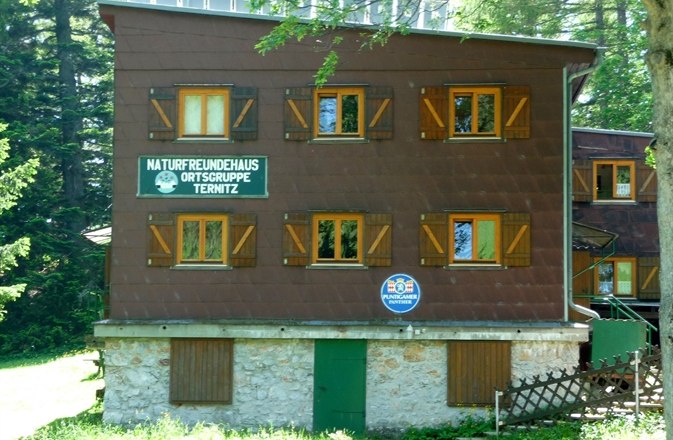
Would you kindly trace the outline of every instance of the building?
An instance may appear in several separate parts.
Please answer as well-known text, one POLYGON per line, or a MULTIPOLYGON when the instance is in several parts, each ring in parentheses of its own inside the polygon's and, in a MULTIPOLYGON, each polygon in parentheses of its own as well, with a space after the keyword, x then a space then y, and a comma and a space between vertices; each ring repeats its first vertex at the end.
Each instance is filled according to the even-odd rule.
POLYGON ((204 420, 244 427, 295 425, 311 429, 346 428, 357 431, 453 423, 494 401, 494 389, 510 381, 577 364, 579 344, 588 339, 588 326, 569 322, 570 185, 569 107, 596 60, 596 46, 583 43, 418 30, 407 36, 394 36, 384 48, 360 51, 360 30, 342 29, 341 63, 327 87, 314 88, 313 76, 323 57, 318 41, 303 40, 261 57, 253 45, 274 26, 275 19, 217 11, 101 0, 100 13, 115 35, 115 101, 113 210, 109 318, 95 324, 95 335, 105 340, 106 372, 105 421, 117 423, 137 422, 169 414, 189 422, 204 420))
MULTIPOLYGON (((573 253, 574 276, 573 289, 576 302, 597 311, 603 317, 610 317, 617 301, 647 320, 653 327, 658 327, 658 314, 660 294, 659 279, 659 250, 656 199, 657 182, 655 169, 647 165, 645 149, 654 136, 650 133, 573 128, 573 220, 578 223, 611 233, 616 238, 606 246, 578 246, 573 253), (606 301, 605 296, 613 296, 614 300, 606 301)), ((653 342, 657 344, 658 336, 654 331, 653 342)))

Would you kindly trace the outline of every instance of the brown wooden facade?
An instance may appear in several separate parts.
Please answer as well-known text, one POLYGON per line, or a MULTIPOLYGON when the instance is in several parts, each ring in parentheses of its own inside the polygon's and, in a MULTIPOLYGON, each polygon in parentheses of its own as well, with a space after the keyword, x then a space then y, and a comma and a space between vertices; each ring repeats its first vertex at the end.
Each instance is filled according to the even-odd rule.
POLYGON ((317 41, 292 42, 276 52, 260 57, 253 45, 274 26, 273 21, 111 3, 101 5, 101 14, 116 34, 113 233, 110 290, 110 319, 217 319, 380 320, 396 316, 382 305, 379 293, 382 282, 393 273, 411 274, 422 288, 422 301, 404 318, 429 321, 502 321, 563 320, 564 307, 563 276, 563 195, 564 69, 571 73, 591 65, 596 53, 591 46, 539 41, 415 33, 407 37, 394 36, 385 48, 359 51, 358 32, 343 30, 342 59, 330 84, 362 87, 366 96, 366 133, 356 140, 314 140, 312 133, 313 74, 324 56, 317 41), (145 155, 172 157, 261 156, 268 158, 266 198, 138 197, 139 157, 145 155), (497 139, 467 138, 447 141, 447 88, 451 85, 486 85, 503 89, 502 132, 497 139), (230 132, 227 142, 179 139, 176 90, 185 85, 226 86, 230 92, 230 132), (364 261, 359 266, 311 265, 310 219, 318 212, 357 213, 364 215, 364 261), (180 267, 173 252, 178 240, 175 229, 176 213, 226 213, 229 223, 226 264, 221 267, 180 267), (501 218, 503 233, 497 264, 473 267, 450 264, 446 224, 451 212, 493 213, 501 218))

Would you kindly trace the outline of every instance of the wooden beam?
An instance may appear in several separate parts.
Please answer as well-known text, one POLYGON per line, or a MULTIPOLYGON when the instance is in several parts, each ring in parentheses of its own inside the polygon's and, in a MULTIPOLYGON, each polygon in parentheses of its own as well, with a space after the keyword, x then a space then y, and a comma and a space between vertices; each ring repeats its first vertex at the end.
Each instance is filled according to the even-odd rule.
POLYGON ((236 255, 241 249, 245 243, 245 242, 253 231, 255 227, 254 225, 249 225, 245 232, 241 238, 232 252, 232 255, 236 255))
POLYGON ((386 98, 382 103, 373 118, 369 125, 369 128, 373 128, 379 121, 383 113, 387 107, 391 100, 390 98, 386 98))
POLYGON ((171 255, 171 251, 169 247, 161 235, 161 234, 156 226, 157 225, 150 225, 150 228, 155 238, 156 238, 163 250, 167 255, 171 255))
POLYGON ((521 111, 526 103, 528 99, 527 97, 523 97, 519 102, 513 112, 510 116, 505 125, 506 127, 510 127, 518 116, 521 111))
POLYGON ((389 229, 390 229, 390 225, 384 225, 384 226, 379 233, 367 252, 369 256, 370 255, 373 254, 376 249, 389 229))
POLYGON ((590 192, 590 190, 587 184, 577 169, 573 169, 573 171, 575 175, 579 181, 583 188, 585 192, 590 192))
POLYGON ((432 243, 436 250, 439 254, 444 254, 444 251, 437 239, 428 225, 422 225, 423 229, 432 243))
POLYGON ((151 102, 153 106, 158 113, 163 122, 166 127, 171 129, 174 127, 173 126, 166 114, 156 99, 151 99, 151 102))
POLYGON ((285 226, 294 242, 297 247, 302 254, 306 254, 307 252, 301 241, 294 230, 290 224, 286 224, 285 226))
POLYGON ((650 271, 647 276, 640 289, 641 291, 646 289, 647 288, 657 272, 659 268, 655 265, 650 271))
POLYGON ((233 125, 233 128, 238 128, 245 117, 247 113, 252 106, 254 102, 254 99, 250 98, 252 99, 248 99, 244 107, 233 125))
POLYGON ((430 112, 438 126, 441 128, 445 128, 445 126, 441 118, 436 111, 434 107, 428 98, 424 98, 424 102, 426 106, 430 112))
POLYGON ((302 127, 306 129, 309 128, 308 125, 305 120, 301 114, 301 113, 292 99, 287 99, 287 101, 290 107, 300 123, 302 127))
POLYGON ((528 228, 528 224, 523 224, 525 225, 522 225, 514 239, 507 249, 505 254, 511 254, 517 246, 521 240, 521 239, 528 228))

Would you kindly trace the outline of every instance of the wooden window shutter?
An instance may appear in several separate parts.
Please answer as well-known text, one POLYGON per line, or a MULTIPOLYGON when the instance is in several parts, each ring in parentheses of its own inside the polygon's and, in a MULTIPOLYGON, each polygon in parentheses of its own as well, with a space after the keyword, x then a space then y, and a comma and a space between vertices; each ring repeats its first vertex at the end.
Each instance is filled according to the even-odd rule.
POLYGON ((572 168, 572 183, 573 201, 578 202, 588 202, 592 201, 593 193, 592 187, 593 185, 593 165, 591 161, 587 160, 574 160, 572 168))
POLYGON ((656 202, 657 196, 657 180, 656 171, 642 161, 637 164, 636 175, 637 201, 642 202, 656 202))
POLYGON ((368 139, 377 140, 392 139, 393 135, 393 91, 392 87, 371 87, 366 90, 366 130, 368 139))
POLYGON ((464 404, 485 405, 493 405, 495 401, 495 389, 504 390, 511 378, 511 341, 449 341, 447 350, 448 358, 448 381, 447 400, 448 406, 455 406, 464 404))
POLYGON ((392 214, 386 213, 381 214, 366 214, 365 219, 365 224, 364 237, 365 262, 367 266, 392 266, 392 214))
POLYGON ((573 286, 573 295, 593 295, 594 291, 593 284, 594 279, 593 270, 587 270, 593 263, 593 259, 589 251, 573 251, 572 254, 573 276, 572 280, 573 286))
POLYGON ((531 266, 531 233, 530 214, 526 213, 504 213, 502 220, 502 227, 503 265, 511 267, 531 266))
POLYGON ((299 141, 308 140, 312 138, 313 90, 310 86, 301 88, 294 88, 286 89, 285 93, 284 110, 284 123, 285 139, 299 141))
POLYGON ((174 261, 175 225, 174 215, 171 213, 151 213, 148 217, 148 234, 147 257, 147 265, 151 267, 167 267, 172 265, 174 261))
POLYGON ((420 226, 420 239, 419 243, 420 261, 420 266, 445 266, 448 262, 448 215, 445 213, 427 213, 421 215, 420 226))
POLYGON ((290 266, 307 266, 309 263, 310 247, 310 220, 311 218, 309 213, 301 212, 287 213, 284 215, 283 236, 283 264, 290 266))
POLYGON ((148 120, 148 135, 150 140, 171 140, 175 139, 177 120, 176 90, 172 87, 150 88, 149 97, 148 120))
POLYGON ((233 339, 171 339, 170 370, 170 402, 175 403, 219 403, 228 404, 232 403, 232 389, 233 339))
POLYGON ((257 88, 252 88, 234 87, 231 92, 230 115, 231 138, 235 140, 252 140, 257 139, 258 126, 258 105, 257 88))
POLYGON ((421 87, 419 114, 420 134, 421 139, 434 140, 442 140, 447 138, 448 134, 449 92, 447 87, 421 87))
POLYGON ((659 279, 660 265, 660 261, 659 257, 642 257, 638 259, 638 299, 656 300, 660 299, 660 283, 659 279))
POLYGON ((256 266, 256 214, 233 214, 229 216, 230 238, 230 263, 232 267, 252 267, 256 266))
POLYGON ((530 94, 530 88, 527 86, 508 86, 504 88, 503 111, 504 137, 508 139, 525 139, 530 138, 531 125, 530 94))

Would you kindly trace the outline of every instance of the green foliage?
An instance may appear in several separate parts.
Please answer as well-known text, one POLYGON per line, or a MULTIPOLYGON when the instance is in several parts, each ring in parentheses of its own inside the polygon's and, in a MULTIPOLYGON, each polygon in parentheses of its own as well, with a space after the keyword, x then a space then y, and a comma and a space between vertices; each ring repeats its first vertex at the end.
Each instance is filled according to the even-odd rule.
POLYGON ((0 46, 4 48, 0 56, 0 119, 7 123, 5 134, 13 148, 7 165, 14 167, 27 163, 33 157, 39 159, 40 165, 34 177, 35 183, 24 188, 18 206, 4 213, 0 222, 0 236, 4 242, 13 242, 22 237, 30 238, 31 258, 6 275, 3 284, 26 285, 23 295, 8 305, 5 319, 0 325, 0 353, 31 352, 74 342, 83 345, 83 334, 91 332, 91 322, 99 318, 104 290, 103 273, 104 250, 82 238, 82 227, 108 224, 110 219, 111 187, 112 68, 113 53, 110 33, 99 18, 96 3, 90 0, 60 0, 56 2, 16 2, 0 0, 0 46), (73 66, 72 75, 67 78, 60 69, 64 59, 73 66), (62 26, 67 22, 70 33, 56 34, 57 15, 62 26), (66 82, 73 84, 72 88, 62 87, 66 82))
MULTIPOLYGON (((15 206, 23 191, 34 179, 38 163, 37 159, 32 158, 25 162, 8 169, 2 167, 9 157, 9 144, 7 139, 0 139, 0 215, 4 212, 15 206)), ((0 282, 8 271, 18 266, 18 259, 28 255, 30 248, 30 239, 26 237, 19 237, 13 241, 5 244, 0 243, 0 282)), ((3 318, 5 313, 5 304, 15 300, 24 292, 26 287, 25 282, 9 285, 0 285, 0 322, 3 318)), ((6 124, 0 124, 0 134, 6 130, 6 124)))
POLYGON ((456 24, 462 29, 481 32, 488 32, 550 38, 565 38, 596 43, 603 49, 602 62, 589 78, 573 110, 573 122, 574 126, 647 132, 652 130, 652 100, 650 78, 644 60, 647 43, 645 34, 640 25, 645 19, 645 8, 640 0, 605 0, 594 2, 567 2, 560 0, 466 0, 456 15, 456 24))
MULTIPOLYGON (((317 86, 322 86, 335 74, 339 60, 337 48, 343 41, 342 30, 344 26, 362 29, 358 43, 361 49, 371 49, 378 45, 385 45, 394 33, 407 34, 418 19, 421 7, 425 7, 425 12, 433 16, 436 11, 448 7, 448 0, 433 0, 423 3, 417 0, 351 0, 344 2, 337 0, 318 0, 312 5, 308 2, 302 2, 295 0, 250 0, 251 12, 262 12, 283 17, 281 22, 268 34, 262 37, 254 48, 263 55, 284 46, 289 40, 300 42, 310 38, 313 49, 317 52, 327 52, 322 64, 317 70, 315 77, 317 86)), ((434 18, 427 21, 439 27, 444 25, 444 18, 434 18)))
POLYGON ((662 414, 655 412, 649 412, 641 415, 640 419, 636 419, 633 415, 611 418, 602 423, 586 424, 581 427, 581 438, 584 440, 596 440, 611 439, 615 440, 660 439, 665 439, 665 426, 662 414))
POLYGON ((449 425, 437 428, 411 428, 402 435, 401 440, 447 440, 461 438, 478 437, 482 436, 487 432, 492 432, 494 429, 494 419, 484 419, 468 417, 455 426, 449 425))
MULTIPOLYGON (((383 438, 377 434, 355 437, 339 431, 312 434, 306 431, 289 428, 282 429, 264 428, 253 430, 232 430, 223 425, 201 423, 194 426, 188 426, 181 422, 166 416, 153 424, 145 424, 127 427, 102 423, 102 407, 100 403, 75 417, 57 420, 39 430, 26 440, 95 440, 117 439, 140 440, 191 439, 198 440, 260 440, 329 440, 378 439, 383 438)), ((618 417, 604 421, 560 423, 552 427, 522 432, 508 432, 502 437, 512 440, 602 440, 606 439, 619 440, 653 440, 665 438, 664 422, 662 414, 655 412, 643 413, 639 421, 632 417, 618 417)), ((493 421, 468 418, 460 425, 453 427, 449 426, 441 428, 411 428, 399 435, 384 438, 397 438, 403 440, 426 440, 483 437, 484 433, 493 431, 493 421)))

